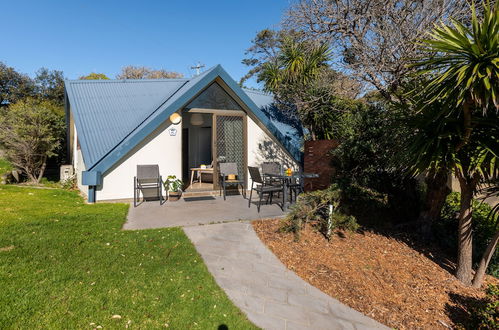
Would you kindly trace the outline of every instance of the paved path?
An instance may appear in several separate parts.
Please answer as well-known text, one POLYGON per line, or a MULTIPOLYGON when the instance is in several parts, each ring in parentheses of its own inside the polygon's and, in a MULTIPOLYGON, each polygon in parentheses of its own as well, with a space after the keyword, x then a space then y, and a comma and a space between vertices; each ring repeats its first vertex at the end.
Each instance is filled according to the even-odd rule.
POLYGON ((234 222, 228 223, 189 227, 183 229, 196 247, 218 284, 222 287, 229 297, 248 317, 256 325, 265 329, 389 329, 370 318, 346 306, 305 282, 293 272, 287 269, 269 249, 258 238, 249 222, 234 222))

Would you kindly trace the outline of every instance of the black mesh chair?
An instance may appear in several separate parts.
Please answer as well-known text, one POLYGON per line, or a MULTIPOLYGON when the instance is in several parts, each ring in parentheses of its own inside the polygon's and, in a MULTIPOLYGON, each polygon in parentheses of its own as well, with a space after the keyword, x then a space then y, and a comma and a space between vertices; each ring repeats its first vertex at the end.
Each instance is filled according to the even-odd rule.
POLYGON ((279 193, 283 191, 283 185, 266 184, 264 180, 263 180, 257 167, 248 167, 248 168, 252 182, 251 187, 248 206, 249 207, 251 206, 252 194, 253 189, 258 193, 259 197, 258 205, 257 206, 258 212, 260 212, 260 208, 263 197, 266 193, 270 199, 270 203, 272 203, 272 196, 274 192, 279 193), (256 182, 256 187, 255 185, 256 182))
POLYGON ((281 180, 266 175, 268 174, 273 174, 277 175, 281 174, 281 166, 279 163, 275 162, 265 162, 261 165, 264 182, 267 184, 275 184, 279 185, 282 184, 281 180))
POLYGON ((144 201, 153 200, 159 200, 161 206, 163 203, 163 198, 162 189, 163 185, 162 178, 159 173, 159 165, 137 165, 137 174, 134 178, 134 207, 136 207, 140 197, 141 192, 144 201))
POLYGON ((223 189, 223 196, 226 201, 226 190, 227 186, 234 186, 238 187, 241 186, 242 190, 242 194, 244 198, 246 197, 245 192, 244 183, 244 179, 241 179, 238 172, 238 168, 236 163, 219 163, 220 185, 220 195, 223 189), (236 179, 227 179, 230 174, 236 175, 236 179))
POLYGON ((302 179, 290 178, 288 184, 288 190, 289 188, 290 198, 291 202, 296 201, 299 194, 302 193, 303 193, 303 186, 301 182, 298 180, 304 180, 302 179), (294 199, 293 197, 294 194, 294 199))

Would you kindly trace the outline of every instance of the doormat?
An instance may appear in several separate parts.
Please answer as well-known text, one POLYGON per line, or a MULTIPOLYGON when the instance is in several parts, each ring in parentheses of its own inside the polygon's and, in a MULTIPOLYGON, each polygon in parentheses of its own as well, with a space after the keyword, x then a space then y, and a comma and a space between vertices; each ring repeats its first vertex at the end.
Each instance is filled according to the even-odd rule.
POLYGON ((201 197, 186 197, 185 196, 184 201, 188 202, 199 201, 212 200, 216 200, 216 198, 212 196, 205 196, 201 197))

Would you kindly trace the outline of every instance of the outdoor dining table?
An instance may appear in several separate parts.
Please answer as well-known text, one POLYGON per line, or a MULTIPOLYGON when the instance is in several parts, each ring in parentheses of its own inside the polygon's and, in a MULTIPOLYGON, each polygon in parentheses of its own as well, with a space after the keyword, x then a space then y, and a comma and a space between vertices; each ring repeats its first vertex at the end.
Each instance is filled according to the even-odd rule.
POLYGON ((264 176, 271 178, 276 179, 281 181, 283 185, 283 210, 287 210, 289 206, 288 193, 288 188, 292 181, 292 179, 299 179, 303 191, 304 185, 304 178, 317 178, 320 176, 315 173, 297 172, 293 172, 291 175, 283 174, 263 173, 264 176))

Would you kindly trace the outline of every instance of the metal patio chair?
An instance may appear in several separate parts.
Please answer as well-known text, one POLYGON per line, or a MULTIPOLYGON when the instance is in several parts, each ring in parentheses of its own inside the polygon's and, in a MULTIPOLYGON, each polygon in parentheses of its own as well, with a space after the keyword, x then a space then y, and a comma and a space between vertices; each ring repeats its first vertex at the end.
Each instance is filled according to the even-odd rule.
POLYGON ((161 175, 159 173, 159 165, 137 165, 137 174, 134 178, 134 207, 136 207, 140 197, 141 192, 144 201, 153 200, 159 199, 161 206, 163 203, 163 199, 162 190, 163 184, 161 175))
POLYGON ((281 166, 279 163, 275 162, 265 162, 261 165, 264 182, 267 184, 271 184, 278 185, 282 184, 281 180, 267 176, 267 174, 273 174, 277 175, 281 174, 281 166))
POLYGON ((266 184, 262 178, 259 169, 256 167, 248 167, 248 168, 252 182, 249 199, 248 207, 251 207, 252 193, 254 189, 259 195, 259 201, 257 207, 258 212, 260 212, 260 208, 262 200, 264 195, 267 194, 270 199, 270 203, 272 203, 272 196, 274 192, 279 193, 283 191, 283 186, 281 185, 270 184, 266 184))
POLYGON ((245 199, 246 197, 245 195, 244 180, 239 177, 238 168, 236 163, 219 163, 220 183, 220 195, 223 189, 223 196, 226 201, 226 187, 232 185, 236 185, 236 187, 241 186, 242 190, 242 194, 245 199), (227 179, 230 174, 236 175, 236 179, 227 179))

